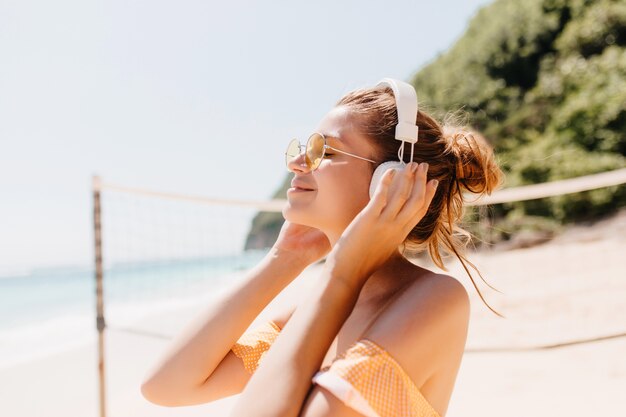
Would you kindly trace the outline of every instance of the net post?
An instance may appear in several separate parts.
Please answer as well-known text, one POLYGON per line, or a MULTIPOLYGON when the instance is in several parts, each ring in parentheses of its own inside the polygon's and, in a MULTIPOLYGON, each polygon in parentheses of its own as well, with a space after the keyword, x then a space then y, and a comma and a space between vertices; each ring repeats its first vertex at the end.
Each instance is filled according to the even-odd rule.
POLYGON ((101 187, 102 183, 99 176, 93 175, 92 180, 93 214, 95 267, 96 293, 96 325, 98 333, 98 363, 99 385, 99 417, 106 417, 105 365, 104 356, 104 332, 105 326, 103 296, 103 272, 102 263, 101 208, 101 187))

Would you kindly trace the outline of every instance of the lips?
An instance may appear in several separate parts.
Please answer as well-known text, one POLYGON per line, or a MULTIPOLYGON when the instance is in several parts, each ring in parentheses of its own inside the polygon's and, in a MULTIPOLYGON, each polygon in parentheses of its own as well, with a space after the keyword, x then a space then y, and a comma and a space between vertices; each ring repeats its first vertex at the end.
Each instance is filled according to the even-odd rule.
POLYGON ((310 191, 315 190, 311 188, 302 183, 292 181, 291 184, 292 187, 298 189, 310 191))

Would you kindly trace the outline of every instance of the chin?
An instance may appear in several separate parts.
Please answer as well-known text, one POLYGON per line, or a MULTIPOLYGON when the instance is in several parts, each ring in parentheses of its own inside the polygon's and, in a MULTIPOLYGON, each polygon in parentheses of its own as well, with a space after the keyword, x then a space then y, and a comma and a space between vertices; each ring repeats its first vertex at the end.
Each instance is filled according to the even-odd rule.
POLYGON ((282 211, 283 218, 291 223, 315 228, 319 229, 321 225, 317 222, 315 218, 312 218, 296 208, 290 207, 288 204, 282 211))
POLYGON ((303 216, 302 213, 298 213, 298 210, 293 208, 289 204, 282 209, 282 214, 285 220, 295 224, 299 224, 308 225, 306 221, 306 216, 303 216))

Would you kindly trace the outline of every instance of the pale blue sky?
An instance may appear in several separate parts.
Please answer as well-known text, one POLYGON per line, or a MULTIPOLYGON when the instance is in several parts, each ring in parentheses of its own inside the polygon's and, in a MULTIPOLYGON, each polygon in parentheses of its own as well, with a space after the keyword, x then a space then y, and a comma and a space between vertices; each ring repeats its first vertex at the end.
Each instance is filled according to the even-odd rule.
POLYGON ((0 268, 92 262, 91 175, 98 174, 109 181, 138 187, 223 198, 268 199, 285 177, 284 148, 291 137, 306 137, 344 92, 390 77, 406 80, 426 63, 448 48, 463 33, 470 18, 487 0, 394 1, 378 2, 365 1, 267 2, 239 1, 220 2, 200 1, 53 1, 3 0, 0 4, 0 242, 0 268))

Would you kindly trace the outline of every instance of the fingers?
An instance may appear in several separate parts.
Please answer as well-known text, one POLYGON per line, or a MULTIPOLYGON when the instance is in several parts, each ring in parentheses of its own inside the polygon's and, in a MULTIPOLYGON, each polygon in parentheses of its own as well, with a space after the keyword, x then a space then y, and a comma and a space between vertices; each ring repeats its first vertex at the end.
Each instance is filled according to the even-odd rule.
POLYGON ((370 203, 376 213, 385 218, 403 220, 413 226, 424 216, 435 194, 436 188, 434 184, 434 180, 427 183, 428 164, 414 162, 406 165, 403 169, 386 171, 370 203), (413 173, 412 167, 418 168, 413 173))
POLYGON ((395 218, 409 199, 411 197, 414 180, 413 168, 418 165, 415 163, 406 164, 397 174, 392 183, 388 192, 387 204, 384 210, 383 215, 393 218, 395 218))
POLYGON ((417 170, 411 197, 398 215, 398 217, 407 216, 408 218, 408 228, 411 229, 420 221, 427 212, 431 202, 434 197, 436 191, 437 181, 435 180, 428 181, 427 177, 428 163, 422 163, 417 170))
POLYGON ((402 215, 408 212, 411 215, 415 213, 415 210, 419 210, 423 206, 426 189, 426 185, 428 165, 427 163, 421 163, 418 168, 415 174, 415 180, 412 185, 412 192, 409 201, 404 205, 402 212, 398 215, 402 215))
POLYGON ((424 196, 423 204, 421 208, 415 213, 411 219, 408 224, 408 232, 418 224, 426 214, 428 210, 436 192, 438 180, 431 180, 426 184, 425 188, 426 190, 424 196))
POLYGON ((382 177, 368 205, 369 205, 374 212, 379 215, 385 207, 389 198, 389 190, 394 176, 396 176, 396 170, 390 169, 385 172, 382 177))

